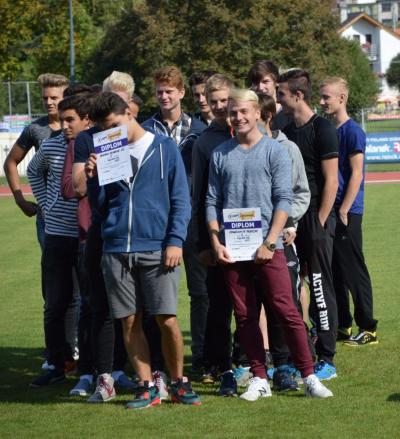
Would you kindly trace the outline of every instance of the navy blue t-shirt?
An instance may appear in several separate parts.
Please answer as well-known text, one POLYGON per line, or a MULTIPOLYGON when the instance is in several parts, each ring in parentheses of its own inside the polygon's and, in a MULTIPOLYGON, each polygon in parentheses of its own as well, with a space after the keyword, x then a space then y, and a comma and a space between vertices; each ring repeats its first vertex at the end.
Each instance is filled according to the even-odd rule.
MULTIPOLYGON (((366 135, 359 125, 351 119, 350 119, 338 128, 339 142, 339 187, 336 198, 335 206, 340 207, 344 198, 351 175, 350 156, 361 153, 365 156, 366 142, 366 135)), ((348 213, 359 214, 363 214, 364 206, 364 189, 365 167, 363 165, 363 175, 361 185, 356 197, 348 213)))

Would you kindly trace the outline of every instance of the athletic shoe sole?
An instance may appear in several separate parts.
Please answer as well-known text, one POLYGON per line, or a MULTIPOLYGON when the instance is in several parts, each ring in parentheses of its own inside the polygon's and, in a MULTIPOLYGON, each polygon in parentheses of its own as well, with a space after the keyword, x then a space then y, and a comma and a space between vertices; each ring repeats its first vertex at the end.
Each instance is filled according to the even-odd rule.
POLYGON ((141 407, 133 407, 129 406, 129 403, 125 406, 127 410, 140 410, 145 409, 156 406, 161 404, 161 399, 158 398, 154 400, 149 404, 141 407))
POLYGON ((378 340, 370 342, 361 344, 348 342, 344 342, 343 344, 347 346, 354 347, 359 347, 364 346, 380 344, 378 340))
POLYGON ((199 406, 201 405, 201 401, 191 402, 187 402, 180 400, 175 396, 171 396, 171 401, 172 403, 188 405, 199 406))

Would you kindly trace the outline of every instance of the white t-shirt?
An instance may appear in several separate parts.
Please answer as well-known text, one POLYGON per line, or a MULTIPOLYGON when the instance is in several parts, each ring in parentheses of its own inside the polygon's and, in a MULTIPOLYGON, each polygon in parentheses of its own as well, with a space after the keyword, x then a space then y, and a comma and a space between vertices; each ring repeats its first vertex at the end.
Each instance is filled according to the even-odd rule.
POLYGON ((147 131, 139 140, 135 142, 128 145, 129 149, 132 167, 133 175, 131 181, 135 176, 142 163, 144 157, 148 149, 153 142, 155 135, 147 131))

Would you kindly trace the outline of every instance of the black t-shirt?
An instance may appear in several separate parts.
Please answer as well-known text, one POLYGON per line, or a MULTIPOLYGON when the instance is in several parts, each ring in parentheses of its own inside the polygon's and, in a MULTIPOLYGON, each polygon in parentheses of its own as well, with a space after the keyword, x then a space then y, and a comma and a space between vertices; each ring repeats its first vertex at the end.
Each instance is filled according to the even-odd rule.
POLYGON ((58 136, 61 132, 61 130, 53 130, 49 125, 49 120, 48 116, 44 116, 39 118, 34 121, 29 125, 25 127, 23 131, 16 142, 20 147, 27 151, 34 147, 36 152, 38 150, 41 144, 45 140, 58 136))
POLYGON ((299 127, 293 122, 283 130, 289 139, 297 144, 302 154, 311 194, 310 209, 318 209, 325 181, 322 172, 321 161, 338 157, 339 153, 339 143, 337 131, 333 124, 326 119, 316 114, 314 114, 307 123, 299 127))
POLYGON ((275 115, 271 122, 271 130, 274 131, 278 130, 283 131, 289 124, 293 122, 293 118, 282 110, 275 115))

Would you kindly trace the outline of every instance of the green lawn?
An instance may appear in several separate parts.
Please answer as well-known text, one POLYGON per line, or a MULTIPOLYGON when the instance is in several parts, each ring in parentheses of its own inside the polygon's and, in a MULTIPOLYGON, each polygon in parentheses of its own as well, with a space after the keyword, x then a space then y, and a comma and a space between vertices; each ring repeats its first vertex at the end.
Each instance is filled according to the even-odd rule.
POLYGON ((394 120, 372 121, 366 121, 366 132, 368 133, 379 132, 400 131, 400 119, 394 119, 394 120))
MULTIPOLYGON (((252 403, 236 399, 223 399, 216 396, 214 388, 195 383, 195 388, 201 396, 203 403, 201 407, 185 407, 164 403, 158 407, 139 412, 125 411, 124 406, 130 395, 121 395, 113 402, 103 405, 91 405, 80 399, 68 397, 68 392, 75 382, 71 377, 67 382, 45 389, 29 389, 28 384, 40 370, 43 343, 42 306, 39 272, 40 257, 34 230, 34 221, 23 216, 18 210, 11 199, 0 199, 0 271, 1 275, 0 306, 0 438, 129 438, 245 438, 260 437, 287 438, 398 438, 400 429, 399 330, 400 297, 399 292, 399 251, 400 185, 372 185, 366 187, 366 212, 364 222, 365 253, 373 281, 375 298, 375 313, 379 321, 380 345, 355 348, 338 345, 337 363, 338 377, 327 384, 336 396, 328 400, 314 400, 305 398, 301 393, 278 395, 252 403)), ((189 313, 187 293, 182 279, 180 299, 180 321, 185 336, 187 367, 189 359, 189 313)))

